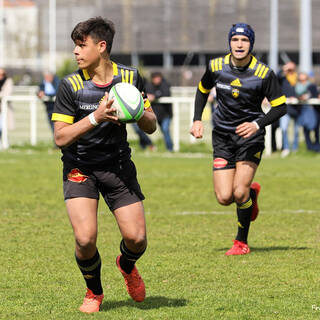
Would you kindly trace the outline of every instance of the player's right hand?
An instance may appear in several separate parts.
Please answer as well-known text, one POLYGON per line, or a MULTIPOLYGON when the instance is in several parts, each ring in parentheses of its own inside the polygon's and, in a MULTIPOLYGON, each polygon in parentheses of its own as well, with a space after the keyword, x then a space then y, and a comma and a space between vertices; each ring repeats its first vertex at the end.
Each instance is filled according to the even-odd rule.
POLYGON ((104 97, 100 103, 98 108, 94 113, 96 120, 98 123, 103 122, 108 122, 106 121, 112 122, 118 125, 122 125, 121 124, 118 119, 119 118, 115 115, 116 109, 112 105, 114 101, 113 99, 109 100, 108 99, 108 92, 105 92, 105 96, 104 97))
POLYGON ((190 130, 190 134, 194 136, 194 137, 198 139, 203 137, 203 130, 204 132, 202 121, 201 121, 198 120, 194 121, 192 126, 190 130))

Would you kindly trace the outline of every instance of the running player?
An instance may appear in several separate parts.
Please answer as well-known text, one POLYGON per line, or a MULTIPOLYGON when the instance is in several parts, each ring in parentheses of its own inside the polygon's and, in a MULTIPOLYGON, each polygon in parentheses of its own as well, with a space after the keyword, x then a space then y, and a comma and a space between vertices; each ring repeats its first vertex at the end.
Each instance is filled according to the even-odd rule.
MULTIPOLYGON (((66 206, 75 237, 75 258, 86 283, 87 292, 79 311, 89 313, 98 312, 104 296, 100 277, 101 259, 96 245, 97 235, 97 213, 99 194, 102 196, 115 217, 122 236, 120 247, 121 254, 116 259, 116 265, 124 278, 128 293, 137 303, 145 299, 145 285, 136 268, 135 263, 146 250, 147 244, 144 210, 142 202, 144 198, 137 180, 135 166, 131 159, 131 151, 128 145, 126 127, 114 114, 113 100, 107 101, 108 93, 112 86, 119 82, 127 82, 136 86, 140 91, 144 91, 143 81, 136 69, 117 64, 109 59, 115 30, 111 21, 98 17, 77 24, 72 32, 71 37, 75 44, 73 52, 79 67, 78 71, 65 77, 62 81, 57 94, 53 115, 55 144, 62 149, 63 173, 63 187, 66 206)), ((156 119, 149 102, 145 99, 145 112, 137 124, 142 130, 150 134, 156 130, 156 119)))
POLYGON ((259 211, 257 202, 257 198, 260 191, 260 185, 256 182, 252 182, 261 158, 264 146, 265 127, 278 119, 286 113, 286 99, 281 90, 274 72, 266 65, 254 57, 251 53, 254 43, 255 37, 253 29, 246 23, 237 23, 232 26, 228 35, 230 53, 223 57, 210 60, 205 72, 200 82, 196 93, 193 123, 190 132, 195 138, 202 138, 203 132, 202 115, 210 90, 216 86, 218 107, 213 115, 213 121, 214 127, 212 132, 213 158, 213 180, 216 197, 219 203, 227 206, 234 202, 237 204, 238 232, 231 249, 227 251, 225 255, 238 255, 247 254, 251 251, 247 243, 250 222, 256 219, 259 211), (265 96, 269 101, 272 108, 265 115, 260 106, 265 96))

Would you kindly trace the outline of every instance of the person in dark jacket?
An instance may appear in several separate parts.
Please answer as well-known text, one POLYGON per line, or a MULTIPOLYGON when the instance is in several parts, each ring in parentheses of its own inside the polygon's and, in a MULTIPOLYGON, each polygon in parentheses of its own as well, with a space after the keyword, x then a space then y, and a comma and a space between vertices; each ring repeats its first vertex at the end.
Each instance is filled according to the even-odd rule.
POLYGON ((280 126, 282 134, 282 151, 281 156, 284 157, 288 156, 290 153, 290 145, 288 137, 288 129, 291 118, 294 122, 294 135, 292 145, 292 151, 297 151, 299 146, 299 132, 298 119, 300 112, 300 107, 289 103, 296 100, 295 86, 297 82, 298 75, 296 71, 296 66, 294 62, 290 61, 283 66, 281 71, 277 75, 283 93, 286 97, 288 101, 287 108, 287 112, 284 116, 280 118, 280 126))
POLYGON ((37 94, 38 96, 43 102, 46 108, 47 115, 50 127, 53 133, 54 129, 54 126, 52 121, 51 120, 52 115, 54 106, 54 102, 57 90, 59 85, 59 81, 58 77, 51 72, 47 71, 43 73, 43 79, 40 84, 39 86, 39 90, 37 94))
POLYGON ((171 95, 170 90, 170 85, 163 76, 161 72, 155 72, 151 74, 151 82, 146 84, 146 88, 147 94, 149 100, 152 104, 153 110, 157 117, 157 120, 161 128, 164 138, 167 150, 171 152, 173 149, 173 145, 170 133, 170 124, 172 117, 172 104, 165 103, 161 103, 157 100, 162 97, 167 97, 171 95))
POLYGON ((300 114, 298 120, 299 125, 303 127, 305 141, 308 150, 313 151, 320 152, 319 135, 319 130, 318 128, 319 124, 318 113, 312 105, 308 104, 308 99, 314 98, 318 98, 318 93, 317 86, 309 80, 308 74, 304 72, 300 72, 298 76, 298 81, 295 87, 295 92, 298 99, 302 105, 300 114), (315 131, 315 141, 312 141, 311 136, 311 131, 315 131))

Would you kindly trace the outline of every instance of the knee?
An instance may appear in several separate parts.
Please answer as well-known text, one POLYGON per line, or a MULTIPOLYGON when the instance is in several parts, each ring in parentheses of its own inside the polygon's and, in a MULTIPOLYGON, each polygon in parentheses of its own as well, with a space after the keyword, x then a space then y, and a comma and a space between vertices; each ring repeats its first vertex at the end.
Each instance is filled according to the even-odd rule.
POLYGON ((216 198, 219 203, 220 204, 226 206, 230 205, 233 201, 233 195, 230 193, 224 193, 216 191, 215 192, 216 198))
POLYGON ((248 201, 249 193, 249 189, 244 186, 239 186, 235 187, 233 192, 234 200, 235 202, 239 204, 244 203, 247 199, 248 201))
POLYGON ((145 235, 136 235, 134 236, 128 236, 124 238, 125 244, 130 251, 136 252, 140 252, 145 250, 147 246, 147 240, 145 235))
POLYGON ((96 246, 96 237, 94 236, 86 235, 76 236, 76 244, 77 248, 80 252, 85 253, 90 252, 95 250, 96 246))

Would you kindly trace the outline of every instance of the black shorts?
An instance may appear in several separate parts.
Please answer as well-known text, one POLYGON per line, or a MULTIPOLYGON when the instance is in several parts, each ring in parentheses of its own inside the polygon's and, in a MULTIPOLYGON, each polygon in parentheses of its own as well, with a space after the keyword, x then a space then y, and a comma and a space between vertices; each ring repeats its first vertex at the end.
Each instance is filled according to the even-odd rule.
POLYGON ((135 164, 130 160, 123 163, 116 163, 106 170, 99 170, 71 167, 65 164, 63 171, 63 184, 64 200, 80 197, 99 199, 99 194, 100 192, 109 208, 112 211, 124 206, 141 201, 145 199, 137 179, 137 174, 135 164))
POLYGON ((234 133, 220 131, 213 128, 212 135, 213 156, 214 160, 213 165, 213 170, 231 169, 236 167, 236 162, 243 161, 250 161, 255 163, 259 166, 264 148, 264 130, 246 139, 241 137, 234 133))

